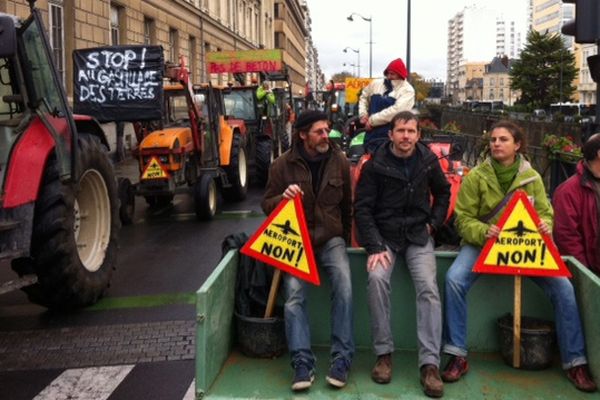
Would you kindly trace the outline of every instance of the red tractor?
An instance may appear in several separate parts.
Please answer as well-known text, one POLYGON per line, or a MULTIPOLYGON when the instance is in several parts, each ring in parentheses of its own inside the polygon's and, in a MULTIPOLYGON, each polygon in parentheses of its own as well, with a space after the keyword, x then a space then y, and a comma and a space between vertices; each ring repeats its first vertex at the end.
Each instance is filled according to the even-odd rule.
POLYGON ((22 287, 33 302, 55 309, 68 309, 93 304, 101 297, 109 285, 116 262, 117 238, 120 226, 118 214, 119 203, 114 172, 106 151, 108 147, 106 138, 99 124, 90 117, 73 115, 57 73, 40 13, 30 0, 31 16, 23 21, 5 14, 0 15, 0 258, 12 261, 12 267, 22 278, 2 285, 2 292, 22 287))

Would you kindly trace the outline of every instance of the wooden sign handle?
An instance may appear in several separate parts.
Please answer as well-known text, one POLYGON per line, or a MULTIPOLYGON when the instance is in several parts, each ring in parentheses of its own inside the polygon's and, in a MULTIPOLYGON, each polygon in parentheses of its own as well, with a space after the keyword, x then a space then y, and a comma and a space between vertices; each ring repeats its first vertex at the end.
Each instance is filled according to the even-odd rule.
POLYGON ((522 277, 519 275, 515 275, 514 288, 514 307, 513 330, 513 368, 520 368, 521 332, 521 297, 522 277))
POLYGON ((269 293, 267 304, 265 311, 264 318, 270 318, 272 315, 279 286, 281 278, 281 270, 275 269, 269 293))

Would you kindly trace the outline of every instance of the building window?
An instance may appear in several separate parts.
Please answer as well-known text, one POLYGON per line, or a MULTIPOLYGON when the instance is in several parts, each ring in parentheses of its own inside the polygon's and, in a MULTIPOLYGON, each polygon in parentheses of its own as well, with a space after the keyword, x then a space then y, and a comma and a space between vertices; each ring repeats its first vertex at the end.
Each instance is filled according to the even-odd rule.
POLYGON ((194 36, 190 36, 189 39, 189 64, 190 74, 192 82, 196 81, 195 80, 196 72, 196 39, 194 36))
POLYGON ((111 45, 117 45, 121 44, 120 31, 120 7, 113 5, 111 5, 110 14, 110 25, 111 45))
POLYGON ((62 1, 49 3, 49 22, 50 44, 58 75, 64 85, 65 77, 65 62, 64 39, 64 13, 62 1))
POLYGON ((499 78, 499 85, 502 87, 504 84, 504 80, 503 78, 499 78))
POLYGON ((147 45, 153 44, 155 41, 155 28, 154 24, 155 24, 153 19, 147 18, 145 16, 144 21, 144 44, 147 45))
POLYGON ((490 86, 494 86, 495 84, 495 80, 494 78, 490 78, 490 86))
POLYGON ((179 47, 178 44, 178 32, 176 29, 170 28, 169 31, 169 41, 168 45, 169 51, 169 61, 178 63, 178 56, 177 52, 179 47))
POLYGON ((207 74, 208 67, 205 62, 205 61, 207 57, 207 53, 211 51, 211 47, 209 42, 204 42, 203 50, 203 54, 201 56, 201 65, 202 81, 205 82, 211 77, 207 74))

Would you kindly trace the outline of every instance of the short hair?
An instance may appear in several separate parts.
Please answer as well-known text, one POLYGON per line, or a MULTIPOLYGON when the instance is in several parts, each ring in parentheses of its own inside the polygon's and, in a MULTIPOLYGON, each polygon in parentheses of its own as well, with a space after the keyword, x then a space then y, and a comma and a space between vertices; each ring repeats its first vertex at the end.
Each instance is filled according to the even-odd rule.
POLYGON ((587 161, 592 161, 598 157, 598 151, 600 151, 600 133, 596 133, 589 137, 589 138, 585 143, 582 148, 583 157, 587 161))
POLYGON ((493 130, 499 128, 503 128, 510 132, 515 142, 520 144, 519 153, 525 154, 527 151, 527 143, 526 136, 523 131, 521 127, 515 123, 509 120, 499 120, 491 126, 490 131, 489 129, 490 135, 493 130))
POLYGON ((417 115, 410 111, 402 111, 398 113, 392 118, 392 119, 390 123, 390 130, 393 130, 397 121, 403 121, 407 122, 413 120, 417 122, 417 130, 419 130, 419 119, 417 115))

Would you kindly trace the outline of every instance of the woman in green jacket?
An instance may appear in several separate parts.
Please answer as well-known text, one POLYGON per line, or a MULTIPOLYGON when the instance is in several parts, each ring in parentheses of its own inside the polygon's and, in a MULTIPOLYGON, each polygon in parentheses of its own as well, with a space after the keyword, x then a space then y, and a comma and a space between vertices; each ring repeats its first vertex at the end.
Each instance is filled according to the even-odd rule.
MULTIPOLYGON (((443 352, 451 356, 441 378, 447 382, 455 382, 468 372, 467 353, 467 308, 466 297, 469 290, 479 276, 471 270, 486 240, 499 236, 500 230, 497 223, 507 202, 513 192, 518 189, 524 190, 533 204, 541 220, 538 229, 541 233, 551 234, 553 212, 545 191, 541 177, 522 156, 526 147, 525 137, 519 127, 510 121, 499 121, 491 128, 490 141, 490 156, 467 175, 461 186, 455 209, 457 230, 463 239, 460 252, 447 273, 445 283, 445 319, 443 352)), ((568 278, 532 277, 533 281, 544 290, 554 306, 558 340, 563 366, 569 378, 579 390, 595 392, 596 386, 588 371, 583 333, 573 287, 568 278)))

